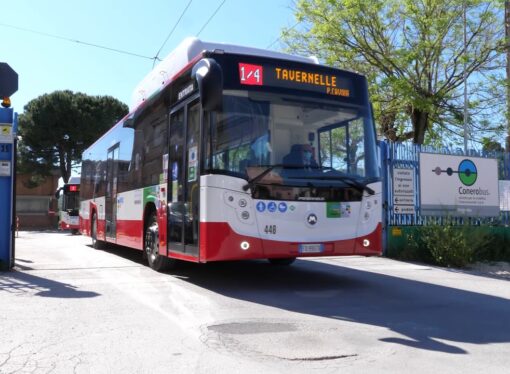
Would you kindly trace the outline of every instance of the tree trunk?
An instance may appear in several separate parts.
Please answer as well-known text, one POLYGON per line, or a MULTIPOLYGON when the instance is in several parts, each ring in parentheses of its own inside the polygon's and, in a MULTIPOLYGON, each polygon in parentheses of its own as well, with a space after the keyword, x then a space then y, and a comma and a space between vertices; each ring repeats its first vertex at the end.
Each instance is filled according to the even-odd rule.
POLYGON ((506 64, 506 83, 507 105, 507 135, 505 148, 507 152, 510 152, 510 1, 505 1, 505 31, 506 51, 506 55, 507 59, 506 64))
POLYGON ((58 148, 59 165, 61 176, 63 180, 64 183, 67 183, 70 178, 70 171, 66 164, 66 157, 67 153, 65 151, 62 146, 59 145, 58 148))
POLYGON ((412 107, 411 112, 411 119, 414 131, 413 143, 422 145, 424 142, 425 133, 428 127, 429 113, 412 107))

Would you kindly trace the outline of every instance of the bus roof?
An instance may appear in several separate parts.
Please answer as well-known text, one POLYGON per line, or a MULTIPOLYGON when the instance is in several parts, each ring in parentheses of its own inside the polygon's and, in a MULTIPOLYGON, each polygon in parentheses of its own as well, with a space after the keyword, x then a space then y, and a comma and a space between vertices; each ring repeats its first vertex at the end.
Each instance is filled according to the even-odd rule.
POLYGON ((190 37, 185 39, 166 57, 137 85, 132 94, 130 112, 136 109, 141 103, 163 87, 172 78, 190 64, 190 62, 204 51, 215 51, 220 50, 224 52, 275 58, 280 59, 308 63, 319 63, 315 57, 303 57, 267 50, 221 43, 216 43, 204 42, 195 37, 190 37))
POLYGON ((74 176, 70 178, 67 184, 80 184, 80 177, 74 176))

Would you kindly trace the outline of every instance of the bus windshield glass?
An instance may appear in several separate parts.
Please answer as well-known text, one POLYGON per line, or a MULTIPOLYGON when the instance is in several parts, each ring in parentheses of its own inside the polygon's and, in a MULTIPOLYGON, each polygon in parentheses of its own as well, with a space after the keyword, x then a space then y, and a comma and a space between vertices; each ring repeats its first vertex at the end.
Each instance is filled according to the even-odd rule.
POLYGON ((353 186, 366 184, 379 179, 374 125, 370 112, 370 108, 346 104, 274 94, 266 94, 241 91, 227 91, 224 97, 223 110, 216 114, 211 124, 211 138, 209 164, 209 170, 213 173, 220 173, 239 177, 262 184, 274 184, 292 186, 353 186))

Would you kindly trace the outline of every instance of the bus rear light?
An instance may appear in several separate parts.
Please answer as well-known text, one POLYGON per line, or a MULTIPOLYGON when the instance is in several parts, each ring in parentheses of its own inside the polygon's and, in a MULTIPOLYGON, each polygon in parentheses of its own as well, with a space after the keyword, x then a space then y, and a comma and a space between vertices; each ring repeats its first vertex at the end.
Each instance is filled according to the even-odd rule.
POLYGON ((240 246, 242 250, 247 250, 251 247, 250 246, 249 242, 245 241, 244 241, 242 242, 241 242, 240 246))
POLYGON ((364 239, 363 242, 363 246, 365 247, 369 247, 370 245, 370 240, 366 239, 364 239))

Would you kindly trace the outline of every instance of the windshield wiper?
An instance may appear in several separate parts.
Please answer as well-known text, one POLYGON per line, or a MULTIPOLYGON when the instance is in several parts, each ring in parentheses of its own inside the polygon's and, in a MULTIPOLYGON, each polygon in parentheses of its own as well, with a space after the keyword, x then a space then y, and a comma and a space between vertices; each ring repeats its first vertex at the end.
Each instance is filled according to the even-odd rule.
POLYGON ((277 164, 273 165, 257 165, 260 167, 267 167, 264 171, 257 175, 253 178, 248 180, 246 184, 241 188, 245 191, 246 191, 251 187, 259 180, 261 179, 275 168, 278 167, 282 167, 285 165, 281 164, 277 164))
POLYGON ((354 178, 346 175, 338 175, 336 176, 312 176, 308 177, 308 176, 299 177, 299 179, 307 179, 330 180, 340 180, 351 186, 356 188, 360 190, 361 191, 365 191, 371 195, 375 195, 375 191, 362 182, 360 182, 354 178))

